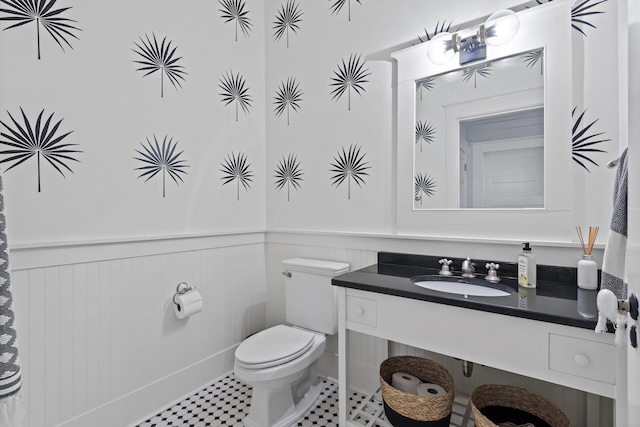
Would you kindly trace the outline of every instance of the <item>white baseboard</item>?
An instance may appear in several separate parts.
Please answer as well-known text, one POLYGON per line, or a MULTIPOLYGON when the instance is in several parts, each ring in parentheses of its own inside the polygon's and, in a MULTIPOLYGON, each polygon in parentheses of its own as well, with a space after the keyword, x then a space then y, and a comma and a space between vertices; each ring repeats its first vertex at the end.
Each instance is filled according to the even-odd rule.
POLYGON ((236 346, 233 346, 174 373, 118 398, 58 425, 57 427, 117 427, 134 426, 155 415, 162 410, 180 401, 232 371, 236 346))

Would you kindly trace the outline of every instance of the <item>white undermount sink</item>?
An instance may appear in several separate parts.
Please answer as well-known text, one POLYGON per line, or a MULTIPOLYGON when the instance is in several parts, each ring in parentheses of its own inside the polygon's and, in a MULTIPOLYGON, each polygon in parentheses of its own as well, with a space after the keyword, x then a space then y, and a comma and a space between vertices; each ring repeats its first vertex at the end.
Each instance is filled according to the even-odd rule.
POLYGON ((488 282, 485 284, 478 283, 483 279, 467 279, 459 277, 433 276, 419 276, 411 279, 414 284, 420 287, 441 292, 469 296, 474 296, 495 297, 508 296, 516 292, 505 285, 495 284, 488 282))

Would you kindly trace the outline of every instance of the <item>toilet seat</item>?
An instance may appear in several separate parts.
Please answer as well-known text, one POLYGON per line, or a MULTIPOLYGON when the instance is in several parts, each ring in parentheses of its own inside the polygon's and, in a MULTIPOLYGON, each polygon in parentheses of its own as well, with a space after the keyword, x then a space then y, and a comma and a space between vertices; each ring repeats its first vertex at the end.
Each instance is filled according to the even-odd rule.
POLYGON ((235 363, 240 366, 246 369, 261 369, 281 365, 297 358, 309 351, 314 343, 314 334, 304 330, 284 325, 277 325, 251 336, 241 343, 236 350, 235 357, 235 363))

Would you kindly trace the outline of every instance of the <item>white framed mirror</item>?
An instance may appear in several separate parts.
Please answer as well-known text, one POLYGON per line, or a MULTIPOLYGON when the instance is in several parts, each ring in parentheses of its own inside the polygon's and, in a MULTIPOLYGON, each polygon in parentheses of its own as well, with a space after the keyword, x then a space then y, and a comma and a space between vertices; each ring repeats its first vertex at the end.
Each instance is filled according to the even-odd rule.
POLYGON ((415 143, 413 155, 414 179, 414 209, 471 208, 544 208, 544 47, 488 62, 481 62, 442 74, 417 80, 415 102, 415 143))
MULTIPOLYGON (((571 107, 572 92, 571 33, 571 1, 558 0, 516 12, 520 23, 516 36, 509 42, 500 46, 486 46, 486 58, 460 65, 457 54, 443 64, 434 63, 427 55, 428 42, 391 54, 397 62, 397 221, 399 233, 424 234, 440 237, 470 237, 521 238, 521 228, 526 224, 528 234, 535 234, 536 239, 556 240, 558 235, 572 229, 574 198, 572 166, 571 107), (419 116, 418 100, 421 86, 432 79, 442 79, 442 88, 466 73, 477 81, 444 90, 445 94, 430 105, 440 109, 440 146, 432 151, 432 162, 419 158, 418 125, 426 119, 419 116), (504 134, 493 141, 478 137, 479 129, 506 118, 528 123, 539 134, 525 133, 510 137, 521 152, 515 154, 506 148, 506 129, 489 131, 504 134), (531 80, 512 78, 516 85, 506 84, 511 78, 497 78, 495 87, 489 88, 489 79, 480 74, 482 66, 491 66, 493 77, 507 73, 530 73, 531 80), (519 199, 496 188, 511 186, 524 178, 529 178, 527 194, 519 199), (435 191, 432 198, 418 192, 417 181, 431 175, 430 169, 434 171, 435 191), (519 67, 518 62, 538 54, 540 60, 530 67, 519 67), (464 91, 485 91, 484 96, 464 101, 464 91), (526 163, 532 170, 520 171, 516 162, 526 163), (483 169, 498 169, 498 174, 477 173, 483 169), (479 166, 474 159, 483 156, 485 164, 479 166), (487 181, 493 182, 493 189, 486 190, 487 181), (479 67, 472 73, 464 71, 475 66, 479 67), (524 155, 528 151, 533 157, 529 158, 524 155), (500 86, 510 86, 499 92, 500 86)), ((459 30, 463 38, 476 31, 476 26, 459 30)), ((524 194, 521 185, 514 194, 524 194)), ((430 93, 422 90, 422 99, 430 93)))

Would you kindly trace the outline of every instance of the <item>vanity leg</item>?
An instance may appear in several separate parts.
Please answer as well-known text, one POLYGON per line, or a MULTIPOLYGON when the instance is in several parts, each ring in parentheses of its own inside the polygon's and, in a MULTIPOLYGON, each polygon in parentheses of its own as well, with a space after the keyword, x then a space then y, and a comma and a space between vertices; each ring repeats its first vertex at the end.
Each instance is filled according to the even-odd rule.
POLYGON ((348 331, 346 327, 346 288, 338 288, 338 351, 338 377, 339 417, 339 426, 347 426, 348 406, 349 402, 347 394, 348 390, 347 371, 347 363, 348 357, 347 353, 348 331))

